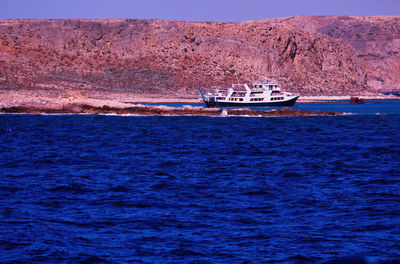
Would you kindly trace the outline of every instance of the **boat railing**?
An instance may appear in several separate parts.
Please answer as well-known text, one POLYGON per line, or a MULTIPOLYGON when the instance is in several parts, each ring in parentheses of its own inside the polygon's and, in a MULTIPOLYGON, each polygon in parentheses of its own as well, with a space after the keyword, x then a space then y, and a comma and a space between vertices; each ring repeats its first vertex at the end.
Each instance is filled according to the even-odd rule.
POLYGON ((260 88, 252 88, 251 91, 254 92, 262 92, 266 89, 260 88))
POLYGON ((229 93, 229 89, 216 89, 213 93, 212 91, 212 95, 217 96, 225 96, 229 93))
POLYGON ((290 96, 300 96, 300 94, 299 93, 295 93, 285 92, 286 93, 282 93, 287 95, 290 96))
POLYGON ((244 84, 236 83, 237 84, 232 84, 232 87, 244 87, 244 84))

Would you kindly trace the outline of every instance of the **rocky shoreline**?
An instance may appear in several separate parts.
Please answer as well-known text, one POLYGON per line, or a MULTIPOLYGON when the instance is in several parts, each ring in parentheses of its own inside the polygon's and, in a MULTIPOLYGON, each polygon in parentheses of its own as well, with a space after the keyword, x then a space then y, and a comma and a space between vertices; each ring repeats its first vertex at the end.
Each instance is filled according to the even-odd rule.
POLYGON ((200 116, 249 116, 266 117, 289 116, 313 116, 317 115, 322 116, 330 116, 341 115, 344 113, 328 111, 316 111, 292 109, 287 108, 279 109, 274 109, 267 111, 246 109, 227 109, 213 108, 195 107, 188 105, 181 107, 170 107, 161 105, 155 106, 137 104, 139 105, 125 106, 110 106, 106 105, 100 106, 86 104, 72 103, 59 106, 49 106, 25 105, 6 107, 1 108, 0 112, 5 113, 18 113, 41 114, 107 114, 130 115, 157 116, 165 116, 174 115, 183 116, 187 115, 200 116))

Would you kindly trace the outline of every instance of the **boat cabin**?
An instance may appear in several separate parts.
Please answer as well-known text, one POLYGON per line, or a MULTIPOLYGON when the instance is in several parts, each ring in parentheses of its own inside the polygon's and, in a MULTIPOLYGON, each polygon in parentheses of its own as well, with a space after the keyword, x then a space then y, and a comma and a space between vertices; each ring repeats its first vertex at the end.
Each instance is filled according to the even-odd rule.
POLYGON ((298 97, 298 95, 293 94, 285 92, 281 92, 279 85, 275 82, 271 80, 267 80, 266 82, 257 82, 250 85, 246 84, 232 84, 231 88, 222 89, 218 89, 213 93, 208 93, 204 100, 208 101, 208 105, 223 105, 227 106, 232 105, 277 105, 281 102, 289 105, 294 103, 298 97))

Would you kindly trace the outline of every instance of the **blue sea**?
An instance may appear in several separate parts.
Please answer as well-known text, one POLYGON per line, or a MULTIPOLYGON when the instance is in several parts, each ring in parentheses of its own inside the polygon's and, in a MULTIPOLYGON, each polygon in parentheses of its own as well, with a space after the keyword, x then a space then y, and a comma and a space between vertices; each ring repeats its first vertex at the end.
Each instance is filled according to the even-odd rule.
POLYGON ((296 117, 250 117, 142 116, 1 114, 0 122, 0 263, 389 263, 400 263, 400 101, 381 101, 363 105, 335 104, 296 104, 301 109, 322 110, 333 108, 339 111, 360 113, 356 115, 296 117))

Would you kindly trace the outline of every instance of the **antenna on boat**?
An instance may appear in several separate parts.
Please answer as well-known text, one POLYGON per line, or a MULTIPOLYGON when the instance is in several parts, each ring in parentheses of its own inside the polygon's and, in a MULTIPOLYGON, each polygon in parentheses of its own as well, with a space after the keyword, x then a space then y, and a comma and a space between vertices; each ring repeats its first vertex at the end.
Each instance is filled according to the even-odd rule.
POLYGON ((206 102, 206 100, 202 91, 199 85, 199 90, 201 95, 204 102, 206 102))

